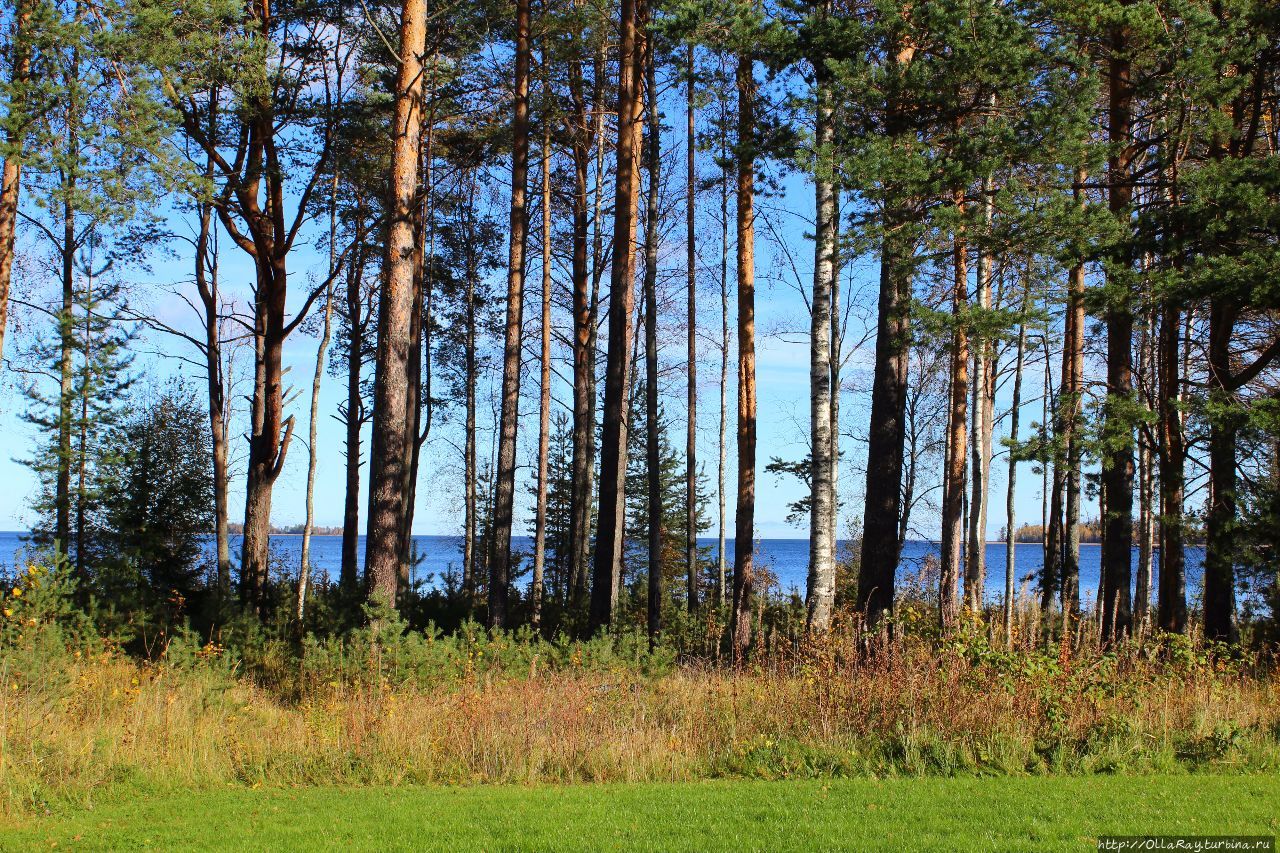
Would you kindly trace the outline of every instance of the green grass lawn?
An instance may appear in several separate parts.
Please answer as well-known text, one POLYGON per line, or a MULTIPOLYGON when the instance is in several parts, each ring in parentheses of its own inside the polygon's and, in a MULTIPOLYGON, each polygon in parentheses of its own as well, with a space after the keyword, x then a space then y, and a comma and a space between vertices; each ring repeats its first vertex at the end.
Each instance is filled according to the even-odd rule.
POLYGON ((224 789, 127 796, 123 791, 107 792, 92 809, 64 812, 0 830, 0 849, 42 849, 281 850, 586 850, 609 849, 680 850, 1093 850, 1098 834, 1280 834, 1280 780, 1272 776, 1127 777, 1122 776, 795 781, 544 787, 224 789))

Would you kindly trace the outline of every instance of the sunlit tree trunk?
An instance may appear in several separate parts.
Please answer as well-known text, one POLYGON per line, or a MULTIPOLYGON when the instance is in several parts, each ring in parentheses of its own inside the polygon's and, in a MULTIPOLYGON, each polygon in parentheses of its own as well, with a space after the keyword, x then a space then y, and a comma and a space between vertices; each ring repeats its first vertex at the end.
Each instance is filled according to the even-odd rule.
POLYGON ((25 91, 30 73, 31 55, 28 30, 34 0, 16 0, 9 42, 11 65, 9 101, 7 105, 10 127, 7 136, 8 149, 0 176, 0 364, 2 366, 16 228, 20 193, 21 163, 25 142, 23 130, 25 115, 25 91))
MULTIPOLYGON (((723 607, 727 600, 727 558, 726 554, 727 484, 727 422, 728 418, 727 397, 728 373, 730 339, 728 278, 729 238, 728 197, 729 193, 729 178, 727 167, 720 183, 721 260, 720 281, 721 328, 720 351, 717 493, 718 498, 717 605, 723 607)), ((727 144, 722 135, 721 163, 728 163, 727 144)), ((722 134, 728 131, 722 128, 722 134)))
POLYGON ((731 634, 735 662, 743 659, 751 639, 751 599, 754 588, 754 535, 757 402, 756 398, 754 248, 755 120, 754 56, 747 52, 738 56, 736 79, 738 98, 737 203, 737 291, 738 374, 737 485, 733 598, 731 634))
MULTIPOLYGON (((976 611, 981 611, 984 597, 986 541, 993 423, 995 370, 992 342, 984 336, 978 338, 972 352, 973 362, 972 396, 973 400, 973 429, 971 437, 971 469, 968 532, 968 552, 965 564, 964 593, 966 605, 976 611)), ((988 250, 979 255, 976 281, 978 307, 985 311, 991 309, 993 260, 988 250)), ((983 213, 985 228, 990 231, 993 209, 992 196, 994 189, 990 176, 982 180, 983 213)))
MULTIPOLYGON (((1059 404, 1063 419, 1060 435, 1065 448, 1064 541, 1061 573, 1046 577, 1043 605, 1046 614, 1051 610, 1055 588, 1059 589, 1064 622, 1078 618, 1080 611, 1079 589, 1081 485, 1082 440, 1080 434, 1083 399, 1083 363, 1085 320, 1084 291, 1085 287, 1083 263, 1077 263, 1069 270, 1066 300, 1066 313, 1060 398, 1059 404)), ((1083 170, 1077 170, 1074 193, 1077 206, 1082 207, 1086 204, 1083 187, 1086 175, 1083 170)))
POLYGON ((422 59, 425 48, 426 13, 424 0, 403 0, 400 39, 401 62, 396 87, 387 258, 379 328, 370 473, 370 503, 366 544, 366 570, 371 580, 371 597, 393 608, 396 604, 405 509, 404 468, 406 461, 406 442, 411 440, 405 390, 410 377, 409 363, 415 278, 418 271, 415 262, 414 225, 420 162, 420 139, 423 122, 423 87, 422 59))
POLYGON ((835 442, 833 416, 833 369, 832 362, 833 300, 838 213, 833 179, 830 147, 834 143, 835 122, 827 70, 823 67, 818 69, 815 79, 815 144, 817 163, 814 176, 816 221, 815 238, 815 262, 811 308, 810 384, 811 450, 810 562, 807 589, 807 626, 810 631, 823 632, 829 629, 834 605, 836 522, 834 468, 835 442))
POLYGON ((630 393, 630 352, 633 340, 635 245, 643 101, 641 92, 643 75, 639 21, 645 20, 644 0, 622 0, 620 12, 619 77, 617 108, 618 130, 612 266, 610 280, 609 331, 602 429, 599 509, 588 629, 592 634, 611 624, 618 594, 617 581, 621 567, 625 505, 624 483, 627 464, 627 412, 630 393))
MULTIPOLYGON (((958 584, 963 565, 964 532, 962 521, 967 444, 966 440, 968 389, 969 342, 965 315, 968 299, 968 281, 967 244, 962 230, 955 234, 953 253, 952 334, 950 360, 949 407, 948 430, 943 482, 939 614, 940 624, 944 631, 954 626, 958 610, 958 584)), ((963 217, 964 200, 962 191, 956 194, 955 206, 963 217)), ((975 470, 979 467, 979 461, 975 460, 975 470)))

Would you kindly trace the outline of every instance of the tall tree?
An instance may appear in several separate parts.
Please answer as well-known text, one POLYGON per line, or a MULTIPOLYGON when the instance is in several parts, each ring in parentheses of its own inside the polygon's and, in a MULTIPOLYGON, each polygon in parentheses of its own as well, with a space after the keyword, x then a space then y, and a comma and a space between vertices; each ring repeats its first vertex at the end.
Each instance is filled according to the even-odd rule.
POLYGON ((627 446, 627 401, 630 395, 630 352, 633 341, 635 243, 642 121, 643 39, 639 26, 647 17, 645 0, 621 0, 617 113, 618 129, 612 265, 610 278, 609 331, 602 429, 599 511, 588 629, 593 633, 611 623, 617 599, 622 554, 627 446))
POLYGON ((687 343, 687 407, 685 469, 686 494, 685 545, 687 583, 687 604, 690 614, 698 607, 698 576, 696 498, 697 486, 697 339, 696 202, 696 98, 695 47, 691 42, 687 47, 686 70, 687 79, 686 116, 686 223, 687 343))
POLYGON ((404 482, 405 449, 409 424, 405 390, 408 379, 414 281, 419 266, 415 261, 415 231, 424 91, 423 60, 426 38, 426 9, 424 0, 404 0, 401 11, 399 70, 396 83, 387 250, 379 319, 378 350, 376 363, 372 443, 370 457, 370 496, 365 565, 371 582, 371 597, 392 608, 397 600, 403 517, 407 509, 404 482))
POLYGON ((736 83, 738 98, 736 169, 738 388, 737 459, 737 497, 735 511, 735 542, 731 640, 735 662, 744 658, 751 638, 751 601, 754 589, 754 538, 757 420, 755 334, 754 231, 756 85, 753 54, 749 48, 739 53, 737 60, 736 83))
POLYGON ((0 365, 2 365, 19 202, 22 161, 27 132, 26 90, 31 72, 31 42, 29 29, 32 23, 32 9, 36 0, 16 0, 10 37, 10 70, 7 91, 7 113, 4 119, 5 138, 3 170, 0 174, 0 365))
POLYGON ((514 87, 512 134, 512 178, 507 303, 501 397, 498 462, 494 504, 494 533, 491 543, 488 598, 488 622, 491 627, 506 627, 511 568, 511 539, 518 418, 526 248, 528 224, 527 196, 529 136, 528 102, 530 67, 530 0, 516 0, 514 87))
POLYGON ((537 464, 537 483, 533 579, 530 591, 531 607, 531 623, 535 629, 540 628, 545 564, 550 438, 551 330, 551 292, 552 282, 551 259, 552 226, 551 157, 551 142, 550 123, 544 121, 542 145, 541 192, 542 219, 541 224, 541 257, 542 271, 541 280, 539 432, 537 464))
MULTIPOLYGON (((810 502, 810 562, 807 589, 807 622, 809 630, 822 633, 830 627, 835 595, 836 504, 835 471, 837 452, 837 432, 834 413, 836 364, 832 351, 835 317, 833 306, 837 272, 835 259, 839 226, 839 212, 833 172, 835 116, 825 56, 814 60, 814 109, 815 259, 811 305, 810 396, 811 497, 810 502)), ((819 26, 826 22, 831 3, 821 3, 819 13, 819 26)))
POLYGON ((646 153, 648 177, 644 247, 645 260, 643 278, 645 309, 645 388, 648 524, 648 604, 647 625, 650 642, 655 644, 661 629, 662 605, 661 545, 664 534, 662 528, 664 516, 659 453, 658 381, 657 288, 661 177, 661 129, 655 67, 657 61, 653 34, 649 33, 644 40, 647 142, 646 153))
MULTIPOLYGON (((1131 545, 1133 533, 1133 495, 1134 475, 1133 426, 1130 406, 1133 388, 1133 366, 1132 351, 1133 315, 1129 300, 1130 261, 1126 238, 1108 267, 1108 302, 1105 313, 1107 333, 1107 395, 1102 479, 1107 503, 1100 589, 1103 638, 1109 641, 1127 635, 1131 627, 1131 545)), ((1132 157, 1134 91, 1130 26, 1122 20, 1110 31, 1107 60, 1108 102, 1108 139, 1111 151, 1107 166, 1108 206, 1113 215, 1124 221, 1130 216, 1133 194, 1132 157)))
MULTIPOLYGON (((951 343, 949 423, 943 493, 941 559, 939 597, 939 618, 943 630, 953 628, 959 605, 957 585, 963 568, 964 529, 962 523, 967 445, 966 438, 970 355, 966 311, 968 307, 968 247, 962 224, 958 224, 953 240, 952 338, 951 343)), ((955 204, 958 222, 963 221, 965 201, 963 189, 956 192, 955 204)), ((972 460, 976 470, 982 464, 980 458, 972 460)))

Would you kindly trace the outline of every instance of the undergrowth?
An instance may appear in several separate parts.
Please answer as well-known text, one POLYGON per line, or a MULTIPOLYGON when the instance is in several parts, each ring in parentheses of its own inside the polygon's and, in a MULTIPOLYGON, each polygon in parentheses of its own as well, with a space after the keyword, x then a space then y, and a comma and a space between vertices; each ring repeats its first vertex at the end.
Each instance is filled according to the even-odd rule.
POLYGON ((994 646, 978 626, 942 640, 905 631, 874 654, 859 653, 847 635, 835 631, 825 642, 780 648, 739 669, 688 659, 631 632, 585 642, 488 632, 471 624, 454 633, 408 631, 391 613, 370 613, 368 625, 340 639, 209 643, 182 631, 165 638, 149 659, 127 654, 74 608, 67 581, 33 567, 5 598, 0 638, 0 812, 11 818, 72 803, 87 804, 113 786, 301 785, 434 783, 461 784, 915 775, 1234 771, 1280 770, 1280 679, 1269 657, 1165 636, 1121 644, 1109 650, 994 646))

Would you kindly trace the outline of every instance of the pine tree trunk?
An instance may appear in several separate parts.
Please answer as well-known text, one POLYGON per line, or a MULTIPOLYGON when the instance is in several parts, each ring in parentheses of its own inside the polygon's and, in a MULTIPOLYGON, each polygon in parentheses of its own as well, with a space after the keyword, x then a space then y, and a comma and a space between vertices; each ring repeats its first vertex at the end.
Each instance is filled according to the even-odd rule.
POLYGON ((331 333, 331 324, 333 309, 333 283, 337 274, 336 239, 337 235, 336 210, 336 198, 339 174, 335 171, 332 181, 329 209, 329 266, 322 323, 321 338, 317 350, 310 400, 308 444, 308 464, 305 497, 305 517, 301 548, 300 570, 296 601, 295 615, 300 631, 304 618, 310 571, 310 549, 314 520, 314 492, 317 461, 317 429, 320 390, 331 333))
MULTIPOLYGON (((1137 630, 1142 631, 1148 626, 1150 614, 1150 599, 1153 559, 1154 518, 1152 509, 1154 488, 1151 452, 1148 442, 1140 434, 1138 445, 1138 493, 1139 497, 1138 520, 1138 562, 1134 588, 1134 614, 1137 630)), ((1152 374, 1151 335, 1149 325, 1140 332, 1138 372, 1144 387, 1154 388, 1154 378, 1152 374)))
MULTIPOLYGON (((9 295, 20 191, 21 159, 25 141, 20 127, 10 127, 7 135, 8 151, 0 177, 0 365, 2 365, 8 310, 9 295)), ((11 88, 8 116, 12 122, 24 110, 25 90, 30 73, 30 48, 27 30, 30 22, 33 0, 15 0, 12 31, 10 36, 11 70, 10 80, 11 88)))
POLYGON ((592 209, 592 260, 587 361, 589 368, 586 373, 587 422, 590 438, 586 444, 583 514, 584 522, 581 528, 579 543, 583 557, 582 569, 578 574, 574 591, 575 615, 584 611, 582 603, 587 601, 588 567, 587 556, 593 529, 592 520, 593 498, 595 494, 597 447, 595 436, 598 379, 596 370, 598 349, 600 286, 605 267, 604 242, 602 219, 606 168, 605 155, 608 127, 604 120, 605 76, 604 70, 606 46, 602 44, 596 56, 594 86, 596 153, 596 177, 592 209))
POLYGON ((836 445, 833 421, 832 310, 838 218, 830 150, 835 135, 834 116, 826 71, 822 67, 815 78, 815 147, 818 159, 814 177, 816 221, 815 238, 815 262, 811 311, 810 383, 811 443, 811 475, 810 562, 807 589, 807 629, 813 632, 825 632, 830 628, 835 590, 835 501, 834 460, 836 445))
MULTIPOLYGON (((595 437, 594 414, 594 384, 595 358, 592 346, 595 322, 592 300, 588 250, 590 220, 588 190, 592 145, 599 137, 589 122, 582 75, 582 60, 577 60, 570 65, 571 151, 574 169, 574 188, 572 200, 572 241, 571 260, 573 327, 573 404, 572 427, 571 494, 569 529, 569 578, 566 602, 574 612, 580 610, 587 572, 591 519, 591 460, 595 437)), ((597 98, 593 106, 600 106, 597 98)))
MULTIPOLYGON (((195 245, 194 274, 203 313, 205 339, 203 349, 205 360, 207 400, 213 473, 214 515, 217 591, 221 604, 228 601, 231 583, 228 494, 229 488, 225 393, 222 360, 217 250, 213 242, 212 204, 202 203, 199 208, 200 216, 195 245)), ((212 162, 205 175, 212 177, 212 162)))
POLYGON ((621 567, 625 505, 625 476, 627 464, 627 412, 630 389, 629 355, 633 341, 635 244, 643 102, 642 91, 643 68, 639 22, 646 19, 645 0, 621 0, 621 36, 619 49, 618 128, 612 264, 610 279, 609 330, 602 431, 599 510, 588 629, 592 635, 612 623, 618 592, 617 581, 621 567))
POLYGON ((1236 484, 1236 452, 1237 416, 1232 411, 1234 384, 1231 372, 1231 345, 1238 308, 1228 297, 1218 296, 1210 304, 1208 355, 1208 397, 1219 410, 1209 418, 1210 497, 1206 523, 1206 551, 1204 561, 1204 631, 1206 639, 1230 642, 1236 639, 1235 612, 1234 544, 1237 507, 1236 484))
POLYGON ((518 419, 527 225, 527 186, 529 131, 528 105, 530 54, 530 0, 516 0, 516 28, 510 237, 499 438, 498 462, 494 496, 493 535, 490 545, 488 604, 488 625, 493 628, 506 628, 511 568, 511 540, 518 419))
MULTIPOLYGON (((421 451, 430 434, 434 409, 432 394, 432 349, 431 345, 433 282, 432 267, 435 257, 433 144, 434 110, 426 123, 422 162, 425 205, 417 208, 421 223, 415 228, 417 244, 414 254, 415 279, 411 326, 410 379, 406 389, 409 418, 406 439, 406 507, 400 533, 400 595, 413 589, 413 572, 418 556, 414 551, 413 532, 421 451), (424 233, 429 227, 432 231, 428 241, 424 233)), ((433 72, 430 83, 434 92, 435 77, 433 72)))
POLYGON ((361 429, 365 420, 361 383, 364 346, 364 333, 368 322, 363 309, 362 283, 364 266, 364 247, 357 247, 349 267, 346 289, 346 306, 348 326, 347 353, 347 396, 345 416, 345 478, 343 534, 339 587, 346 603, 356 602, 359 591, 358 553, 361 440, 361 429))
MULTIPOLYGON (((1063 414, 1061 439, 1065 447, 1064 545, 1061 573, 1045 577, 1044 608, 1047 614, 1052 605, 1055 587, 1060 588, 1064 623, 1070 626, 1080 613, 1079 589, 1081 480, 1082 442, 1079 434, 1082 409, 1085 310, 1084 303, 1084 267, 1081 262, 1071 267, 1068 278, 1061 386, 1059 406, 1063 414)), ((1083 184, 1086 176, 1083 170, 1077 170, 1074 192, 1077 206, 1083 207, 1085 203, 1083 184)))
MULTIPOLYGON (((478 473, 477 428, 477 405, 476 386, 478 382, 476 307, 475 285, 478 273, 473 240, 469 240, 465 253, 466 263, 465 300, 465 393, 464 484, 465 494, 463 560, 463 588, 468 614, 472 613, 475 603, 478 575, 477 557, 478 507, 477 479, 478 473)), ((474 225, 475 197, 475 177, 473 173, 468 175, 467 221, 469 229, 474 225)))
POLYGON ((739 55, 736 73, 738 100, 737 203, 737 287, 738 375, 737 486, 733 604, 731 631, 734 661, 739 663, 744 657, 751 639, 751 599, 754 588, 754 535, 757 402, 754 327, 755 309, 754 267, 755 96, 754 61, 750 52, 739 55))
POLYGON ((551 164, 550 123, 543 124, 541 186, 542 220, 541 321, 539 425, 537 490, 535 518, 535 543, 533 577, 530 593, 531 623, 536 632, 541 624, 542 593, 544 581, 548 486, 547 482, 550 434, 551 326, 551 245, 552 233, 550 168, 551 164))
MULTIPOLYGON (((868 442, 862 550, 859 569, 857 606, 872 631, 893 611, 897 570, 902 544, 898 533, 904 510, 901 493, 905 442, 905 414, 910 347, 911 260, 912 248, 905 230, 912 217, 909 200, 890 192, 882 215, 876 345, 872 381, 872 395, 868 442)), ((889 101, 884 134, 895 140, 906 133, 904 117, 898 103, 889 101)), ((914 48, 899 43, 893 59, 896 70, 902 74, 913 59, 914 48)))
POLYGON ((405 405, 405 436, 401 469, 402 482, 403 508, 397 532, 397 597, 401 598, 412 589, 412 527, 416 496, 416 486, 419 442, 418 438, 422 414, 422 339, 423 329, 422 318, 425 300, 424 283, 424 223, 425 213, 421 204, 414 204, 414 246, 412 254, 413 278, 406 364, 405 405))
MULTIPOLYGON (((727 168, 721 182, 720 212, 721 226, 721 262, 720 285, 721 319, 721 355, 719 387, 718 462, 717 486, 718 508, 717 589, 717 605, 722 608, 727 600, 726 520, 727 516, 727 388, 730 338, 728 280, 729 235, 728 202, 729 178, 727 168)), ((727 145, 722 135, 721 162, 728 163, 727 145)))
POLYGON ((370 470, 370 496, 365 568, 371 580, 370 596, 387 606, 395 608, 398 590, 402 531, 406 509, 405 480, 406 442, 410 440, 406 390, 408 383, 414 289, 417 266, 415 262, 414 227, 420 160, 419 142, 423 123, 422 101, 424 85, 422 67, 426 29, 424 0, 404 0, 401 18, 400 48, 401 58, 396 90, 391 182, 391 219, 388 235, 386 270, 379 325, 370 470))
POLYGON ((1181 311, 1174 301, 1167 297, 1162 309, 1159 346, 1159 424, 1160 558, 1157 624, 1164 631, 1182 633, 1186 630, 1187 616, 1183 522, 1185 447, 1180 406, 1182 395, 1180 368, 1181 352, 1181 311))
MULTIPOLYGON (((74 282, 74 258, 76 250, 76 213, 73 203, 76 179, 75 172, 70 170, 64 182, 63 219, 63 241, 60 251, 61 279, 61 310, 59 318, 59 379, 58 450, 55 480, 55 536, 57 549, 64 555, 70 554, 72 529, 71 524, 72 407, 74 391, 74 307, 75 301, 74 282)), ((69 107, 68 134, 68 150, 76 151, 76 137, 69 107)))
MULTIPOLYGON (((993 425, 994 367, 991 341, 981 336, 973 348, 973 408, 972 455, 968 529, 968 553, 965 565, 964 596, 966 605, 975 611, 981 611, 984 599, 987 514, 993 425)), ((988 251, 979 254, 977 276, 978 307, 985 311, 991 309, 993 259, 988 251)), ((990 231, 993 209, 993 184, 989 176, 982 180, 984 225, 990 231)))
POLYGON ((651 645, 656 643, 661 630, 662 604, 662 551, 664 515, 662 496, 658 398, 657 279, 659 243, 659 194, 661 187, 661 145, 654 55, 652 37, 646 37, 645 52, 648 183, 644 252, 645 262, 643 279, 645 306, 645 350, 646 382, 645 387, 647 501, 648 521, 648 574, 647 627, 651 645))
MULTIPOLYGON (((1102 635, 1105 643, 1127 636, 1131 627, 1131 566, 1132 560, 1134 459, 1132 443, 1132 428, 1125 413, 1115 410, 1131 398, 1133 386, 1132 334, 1134 317, 1124 297, 1116 296, 1106 310, 1107 342, 1107 387, 1109 407, 1104 428, 1110 433, 1112 445, 1104 454, 1102 477, 1107 496, 1106 533, 1102 556, 1101 596, 1102 600, 1102 635)), ((1109 207, 1114 216, 1126 223, 1132 196, 1131 156, 1119 147, 1131 143, 1133 90, 1127 26, 1120 25, 1113 30, 1109 66, 1109 140, 1116 149, 1108 161, 1109 207)))
POLYGON ((1026 314, 1030 306, 1031 278, 1029 273, 1024 285, 1021 315, 1019 319, 1010 418, 1010 446, 1008 454, 1008 467, 1006 497, 1006 549, 1004 603, 1003 612, 1006 647, 1012 649, 1014 638, 1015 573, 1016 565, 1016 489, 1017 459, 1016 446, 1019 439, 1020 409, 1022 402, 1022 385, 1026 346, 1026 314))
POLYGON ((687 612, 693 613, 698 605, 697 519, 698 515, 696 435, 697 425, 697 322, 695 205, 696 199, 696 118, 695 95, 695 47, 691 44, 687 47, 686 162, 686 265, 687 287, 687 419, 686 442, 686 533, 687 612))
MULTIPOLYGON (((965 317, 968 298, 968 282, 967 243, 961 230, 954 237, 952 314, 953 324, 950 360, 950 394, 946 458, 943 483, 939 610, 940 627, 946 632, 954 627, 959 609, 959 576, 963 568, 964 529, 962 523, 967 445, 966 438, 968 391, 969 344, 965 317)), ((956 193, 955 205, 962 217, 964 208, 963 191, 956 193)), ((975 458, 975 470, 980 466, 975 458)))

